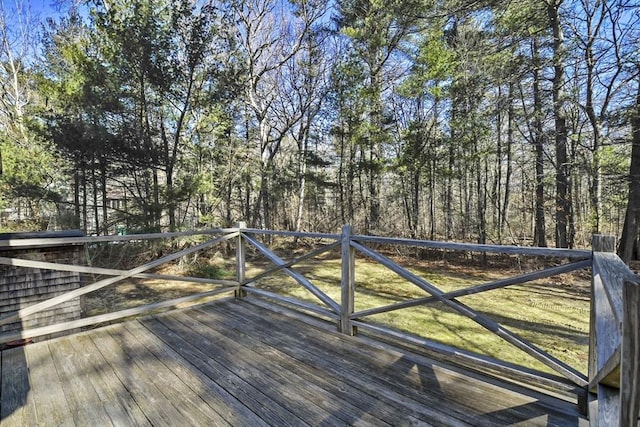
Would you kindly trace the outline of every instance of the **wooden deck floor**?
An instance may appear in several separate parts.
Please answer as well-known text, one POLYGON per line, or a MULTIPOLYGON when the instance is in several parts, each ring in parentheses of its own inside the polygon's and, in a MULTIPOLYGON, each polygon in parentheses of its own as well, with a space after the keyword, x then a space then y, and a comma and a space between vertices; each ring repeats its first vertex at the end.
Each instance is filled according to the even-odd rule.
POLYGON ((295 321, 290 316, 244 301, 227 300, 200 307, 176 311, 98 329, 2 352, 0 403, 1 425, 131 426, 135 425, 174 426, 192 425, 203 426, 231 425, 235 426, 448 425, 494 426, 499 425, 550 425, 569 426, 588 425, 572 405, 533 393, 502 388, 420 357, 408 357, 404 352, 369 342, 365 337, 347 337, 317 325, 295 321))

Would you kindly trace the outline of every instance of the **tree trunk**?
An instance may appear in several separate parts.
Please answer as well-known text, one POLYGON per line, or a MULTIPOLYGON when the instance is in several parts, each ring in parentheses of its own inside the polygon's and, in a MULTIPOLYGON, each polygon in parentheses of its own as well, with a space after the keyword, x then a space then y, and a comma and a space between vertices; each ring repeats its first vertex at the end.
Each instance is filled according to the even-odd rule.
POLYGON ((102 201, 103 229, 103 234, 109 234, 109 224, 107 220, 108 218, 108 208, 107 185, 107 171, 106 160, 103 154, 100 159, 100 168, 101 190, 102 201))
POLYGON ((93 212, 94 218, 95 229, 95 233, 99 235, 100 233, 100 223, 99 212, 100 210, 98 204, 98 182, 97 182, 95 159, 92 159, 91 171, 92 189, 93 212))
POLYGON ((302 136, 304 142, 299 152, 298 189, 298 204, 296 214, 295 227, 295 231, 302 231, 302 223, 306 190, 306 178, 307 168, 306 153, 308 149, 308 132, 305 132, 305 136, 302 136))
POLYGON ((564 110, 564 79, 565 75, 564 54, 564 36, 561 24, 559 11, 561 0, 557 3, 553 0, 548 5, 547 9, 550 24, 553 34, 553 66, 554 70, 553 81, 553 108, 555 132, 556 178, 556 231, 555 235, 556 247, 563 248, 568 247, 569 237, 568 233, 569 217, 571 208, 570 189, 570 176, 567 151, 567 131, 566 118, 564 110))
POLYGON ((88 227, 88 222, 87 218, 88 218, 87 188, 86 165, 83 160, 81 163, 81 177, 82 199, 82 230, 86 236, 88 227))
POLYGON ((638 85, 635 109, 632 119, 632 153, 629 176, 629 192, 628 201, 623 229, 618 249, 618 253, 622 260, 628 264, 638 254, 633 252, 638 250, 637 245, 639 235, 640 223, 640 85, 638 85))
MULTIPOLYGON (((382 90, 382 82, 379 72, 375 72, 370 75, 372 90, 371 109, 369 113, 369 122, 370 128, 368 134, 369 149, 368 169, 369 173, 368 180, 368 189, 369 207, 367 232, 378 229, 380 217, 380 169, 379 165, 381 160, 381 136, 383 133, 383 125, 382 121, 383 111, 381 96, 382 90)), ((372 71, 375 67, 376 62, 370 62, 369 66, 372 71)), ((375 53, 374 58, 378 59, 375 53)))
POLYGON ((79 161, 76 158, 73 176, 74 180, 73 188, 74 194, 74 227, 77 229, 81 229, 81 204, 80 200, 81 184, 81 178, 79 169, 80 165, 79 161))
POLYGON ((513 135, 515 126, 514 125, 514 121, 515 113, 513 105, 513 83, 509 84, 508 100, 509 104, 507 114, 507 146, 505 147, 506 161, 506 168, 504 181, 504 192, 502 206, 502 211, 500 216, 501 220, 499 226, 501 237, 506 226, 510 203, 511 191, 511 180, 513 171, 512 158, 513 153, 512 150, 514 138, 513 135))
POLYGON ((503 123, 503 110, 501 105, 502 101, 502 86, 498 86, 498 102, 499 106, 496 115, 496 143, 495 170, 491 194, 491 199, 493 207, 493 214, 494 226, 497 231, 498 238, 498 242, 502 244, 502 181, 503 181, 502 177, 503 137, 502 131, 503 123))
POLYGON ((541 68, 539 53, 539 41, 537 37, 534 37, 533 42, 534 69, 533 78, 534 112, 534 133, 535 159, 535 168, 536 172, 535 179, 536 186, 535 197, 534 245, 540 247, 547 247, 544 205, 544 142, 543 117, 542 92, 540 85, 541 79, 541 68))

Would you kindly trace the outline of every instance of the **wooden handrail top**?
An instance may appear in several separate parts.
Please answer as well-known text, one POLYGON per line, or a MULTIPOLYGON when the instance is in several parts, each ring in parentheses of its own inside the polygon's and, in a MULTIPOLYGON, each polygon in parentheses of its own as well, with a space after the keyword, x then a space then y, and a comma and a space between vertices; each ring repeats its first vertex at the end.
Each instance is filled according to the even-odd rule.
POLYGON ((493 253, 512 254, 535 256, 547 256, 567 258, 591 259, 592 255, 592 250, 582 250, 555 248, 548 248, 502 245, 478 244, 423 240, 419 240, 403 238, 395 238, 375 236, 355 235, 351 239, 361 242, 389 244, 437 249, 444 249, 460 251, 485 252, 493 253))
POLYGON ((99 243, 120 242, 140 240, 146 240, 204 235, 217 235, 237 232, 239 228, 220 228, 195 231, 156 233, 121 235, 93 236, 78 237, 40 238, 14 239, 0 240, 0 249, 5 248, 35 248, 45 246, 50 246, 51 244, 62 245, 69 245, 89 243, 99 243))

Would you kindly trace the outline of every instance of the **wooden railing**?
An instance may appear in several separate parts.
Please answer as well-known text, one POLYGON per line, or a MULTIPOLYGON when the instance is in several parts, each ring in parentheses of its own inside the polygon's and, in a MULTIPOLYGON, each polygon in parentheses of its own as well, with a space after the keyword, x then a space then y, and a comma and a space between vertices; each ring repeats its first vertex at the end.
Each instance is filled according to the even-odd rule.
POLYGON ((173 238, 203 235, 219 236, 207 241, 165 256, 129 270, 108 269, 88 266, 53 263, 27 259, 0 257, 0 265, 72 272, 110 277, 88 284, 82 287, 44 301, 30 305, 0 317, 0 326, 18 321, 41 312, 55 306, 125 280, 131 278, 137 278, 211 284, 220 286, 218 288, 207 292, 141 306, 133 308, 45 326, 0 335, 0 344, 73 330, 142 314, 160 309, 173 307, 209 296, 232 291, 238 287, 238 281, 208 279, 204 278, 175 276, 144 273, 147 271, 239 236, 239 229, 220 229, 201 232, 186 232, 145 234, 126 236, 110 236, 20 239, 0 241, 0 249, 21 248, 36 248, 44 246, 107 243, 173 238))
MULTIPOLYGON (((341 234, 305 233, 251 229, 240 223, 237 228, 211 230, 206 232, 72 238, 55 239, 56 244, 71 244, 173 238, 197 235, 211 236, 209 240, 165 256, 129 270, 123 270, 59 264, 12 258, 0 258, 0 264, 43 269, 50 269, 100 275, 110 277, 86 285, 81 288, 0 317, 0 325, 15 321, 61 303, 131 278, 142 278, 211 284, 215 288, 207 292, 119 311, 0 336, 0 343, 26 338, 30 338, 112 321, 225 293, 233 293, 239 298, 251 294, 271 299, 335 321, 340 332, 351 335, 360 329, 401 339, 430 351, 454 358, 467 366, 519 380, 528 380, 542 386, 563 387, 576 393, 582 409, 586 411, 587 389, 597 393, 598 399, 592 398, 589 408, 592 422, 602 425, 636 426, 640 402, 638 391, 640 380, 640 320, 639 316, 640 286, 637 279, 614 254, 597 251, 490 245, 479 245, 356 235, 350 226, 343 227, 341 234), (585 375, 482 313, 461 302, 459 298, 593 267, 589 376, 585 375), (566 260, 557 266, 447 292, 392 260, 374 247, 405 246, 452 251, 550 257, 566 260), (450 347, 367 321, 372 315, 435 303, 439 302, 499 337, 507 343, 525 352, 564 378, 565 382, 559 381, 557 377, 463 350, 450 347), (360 254, 384 266, 424 292, 424 296, 355 312, 355 303, 357 296, 355 279, 356 259, 360 254), (227 241, 236 241, 236 280, 219 280, 196 277, 173 276, 147 273, 151 269, 227 241), (333 298, 294 268, 298 264, 331 251, 339 253, 341 258, 340 298, 333 298), (281 258, 263 242, 273 235, 312 239, 324 242, 315 249, 288 261, 281 258), (281 271, 314 295, 315 303, 282 295, 256 285, 260 280, 281 271), (274 265, 251 277, 247 277, 246 258, 250 246, 274 265)), ((52 239, 25 239, 0 242, 0 248, 27 247, 50 244, 52 239)), ((599 245, 607 239, 596 239, 594 245, 599 245)))
POLYGON ((640 410, 640 281, 613 251, 615 247, 613 238, 595 235, 593 244, 594 250, 593 260, 590 334, 589 391, 596 393, 597 399, 593 398, 589 412, 598 416, 590 418, 593 425, 635 427, 639 424, 640 410))

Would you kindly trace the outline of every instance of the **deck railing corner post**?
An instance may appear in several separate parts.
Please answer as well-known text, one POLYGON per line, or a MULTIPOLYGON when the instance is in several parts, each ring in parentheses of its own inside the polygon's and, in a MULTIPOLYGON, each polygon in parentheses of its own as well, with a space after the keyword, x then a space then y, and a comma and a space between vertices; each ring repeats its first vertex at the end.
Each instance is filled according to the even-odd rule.
MULTIPOLYGON (((601 287, 601 284, 596 284, 596 278, 601 276, 595 261, 596 257, 592 256, 592 271, 590 309, 589 344, 588 355, 588 377, 590 385, 587 386, 587 416, 591 419, 593 424, 597 425, 598 416, 597 411, 597 404, 598 400, 597 393, 597 387, 593 387, 592 381, 596 376, 599 370, 598 365, 598 345, 599 337, 597 316, 598 318, 598 310, 603 309, 596 306, 596 294, 601 291, 595 287, 601 287)), ((591 241, 592 251, 594 254, 598 252, 615 252, 615 236, 597 234, 593 234, 591 241)))
POLYGON ((640 417, 640 276, 636 276, 625 281, 623 285, 623 301, 622 332, 620 371, 620 426, 636 426, 640 417))
POLYGON ((246 275, 246 251, 245 242, 241 232, 246 227, 246 223, 241 221, 237 223, 236 227, 238 228, 238 234, 236 242, 236 279, 238 283, 238 286, 234 293, 236 298, 241 298, 246 295, 246 291, 243 289, 246 275))
POLYGON ((340 316, 338 328, 340 332, 349 335, 355 335, 356 330, 351 321, 351 315, 354 311, 355 285, 355 250, 351 245, 351 241, 354 228, 350 225, 344 225, 342 229, 341 240, 341 295, 340 316))
POLYGON ((616 237, 611 235, 592 234, 592 250, 595 252, 615 252, 616 244, 616 237))

